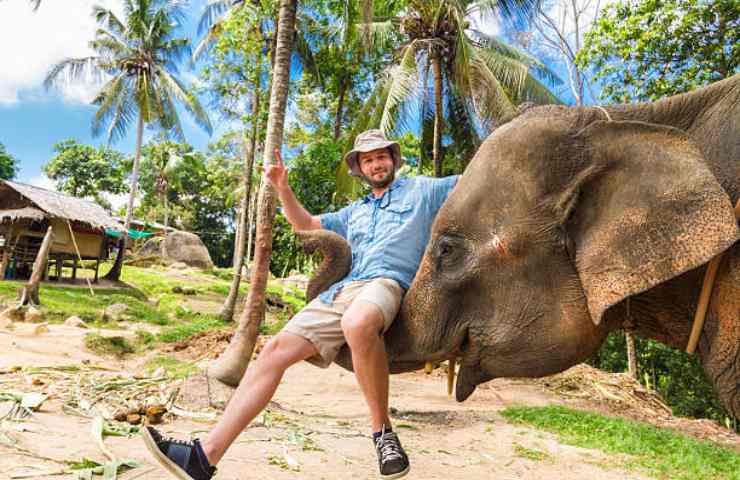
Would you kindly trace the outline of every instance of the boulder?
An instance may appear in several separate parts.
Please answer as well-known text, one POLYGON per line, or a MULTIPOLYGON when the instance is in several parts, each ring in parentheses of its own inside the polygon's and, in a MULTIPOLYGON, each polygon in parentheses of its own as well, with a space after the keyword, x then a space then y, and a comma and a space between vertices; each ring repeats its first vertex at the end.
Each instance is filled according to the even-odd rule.
POLYGON ((191 267, 206 269, 211 269, 214 265, 207 249, 199 237, 193 233, 179 231, 168 234, 164 241, 164 246, 167 256, 167 260, 175 262, 182 262, 191 267))
POLYGON ((193 233, 181 231, 176 231, 167 234, 166 238, 156 237, 149 239, 138 252, 138 256, 143 257, 160 256, 163 263, 172 264, 173 267, 178 268, 178 263, 182 263, 186 266, 204 269, 211 269, 214 265, 207 249, 199 237, 193 233))
POLYGON ((74 327, 80 328, 84 328, 85 329, 89 327, 87 325, 80 317, 76 316, 71 316, 65 320, 64 325, 74 327))
POLYGON ((113 321, 117 322, 125 319, 125 314, 129 309, 128 305, 119 303, 120 304, 114 304, 107 307, 104 309, 102 317, 103 321, 113 321))
POLYGON ((170 268, 179 270, 183 270, 189 267, 188 266, 186 263, 178 261, 179 262, 175 262, 170 265, 170 268))
POLYGON ((152 237, 147 240, 137 252, 137 257, 161 256, 161 247, 162 237, 152 237))

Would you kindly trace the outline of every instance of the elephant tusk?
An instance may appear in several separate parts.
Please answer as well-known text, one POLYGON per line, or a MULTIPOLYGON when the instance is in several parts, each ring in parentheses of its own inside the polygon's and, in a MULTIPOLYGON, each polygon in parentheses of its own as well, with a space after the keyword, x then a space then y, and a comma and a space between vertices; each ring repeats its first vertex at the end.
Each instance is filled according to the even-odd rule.
POLYGON ((456 357, 452 357, 448 362, 447 383, 447 390, 448 396, 452 395, 453 391, 455 376, 456 361, 456 357))
POLYGON ((432 362, 427 361, 425 364, 424 368, 424 372, 428 375, 431 374, 434 368, 432 362))

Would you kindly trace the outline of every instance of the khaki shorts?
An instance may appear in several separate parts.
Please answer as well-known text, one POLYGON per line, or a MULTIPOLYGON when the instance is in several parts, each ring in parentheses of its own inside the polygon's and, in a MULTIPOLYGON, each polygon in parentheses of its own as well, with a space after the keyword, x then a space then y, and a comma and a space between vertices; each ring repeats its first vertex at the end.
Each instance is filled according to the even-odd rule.
POLYGON ((284 326, 283 330, 307 339, 315 346, 319 354, 306 360, 322 368, 326 368, 332 363, 340 349, 346 342, 341 325, 341 320, 348 307, 355 301, 363 301, 377 306, 384 318, 384 324, 383 333, 389 328, 399 310, 404 290, 395 280, 383 278, 358 281, 345 285, 336 296, 332 304, 328 306, 318 298, 314 299, 299 312, 284 326))

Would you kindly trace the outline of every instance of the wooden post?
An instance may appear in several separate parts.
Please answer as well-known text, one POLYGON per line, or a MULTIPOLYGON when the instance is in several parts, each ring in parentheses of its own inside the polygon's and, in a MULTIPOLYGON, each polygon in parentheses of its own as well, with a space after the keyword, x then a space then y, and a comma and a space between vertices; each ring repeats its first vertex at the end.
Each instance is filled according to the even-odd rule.
POLYGON ((52 237, 52 227, 49 225, 34 263, 33 269, 29 283, 23 288, 20 305, 33 304, 37 305, 40 304, 39 297, 39 285, 44 275, 46 269, 48 254, 50 249, 52 237))
POLYGON ((94 283, 97 283, 98 281, 99 269, 100 259, 99 257, 96 261, 94 283))
POLYGON ((57 282, 60 282, 62 278, 63 263, 62 256, 61 254, 57 254, 55 257, 56 271, 57 278, 56 279, 57 282))
POLYGON ((12 252, 13 247, 11 246, 13 237, 13 231, 12 226, 9 226, 3 251, 2 260, 0 263, 0 280, 4 280, 6 271, 9 263, 12 252))
POLYGON ((75 257, 73 257, 73 262, 72 279, 75 280, 76 280, 76 276, 78 265, 78 259, 75 255, 75 257))

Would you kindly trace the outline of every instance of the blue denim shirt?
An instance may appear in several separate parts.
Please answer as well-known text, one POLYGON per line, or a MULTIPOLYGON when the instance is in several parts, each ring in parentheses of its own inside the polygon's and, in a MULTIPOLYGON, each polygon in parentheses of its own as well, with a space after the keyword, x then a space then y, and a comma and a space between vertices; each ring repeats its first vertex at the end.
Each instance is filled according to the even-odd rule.
POLYGON ((460 176, 437 178, 419 177, 397 178, 382 197, 377 199, 370 194, 333 213, 319 215, 322 227, 340 235, 348 241, 352 252, 352 263, 350 272, 345 278, 333 285, 319 296, 323 303, 330 304, 343 286, 351 282, 382 277, 396 280, 402 288, 408 289, 416 273, 429 239, 433 219, 460 176))

